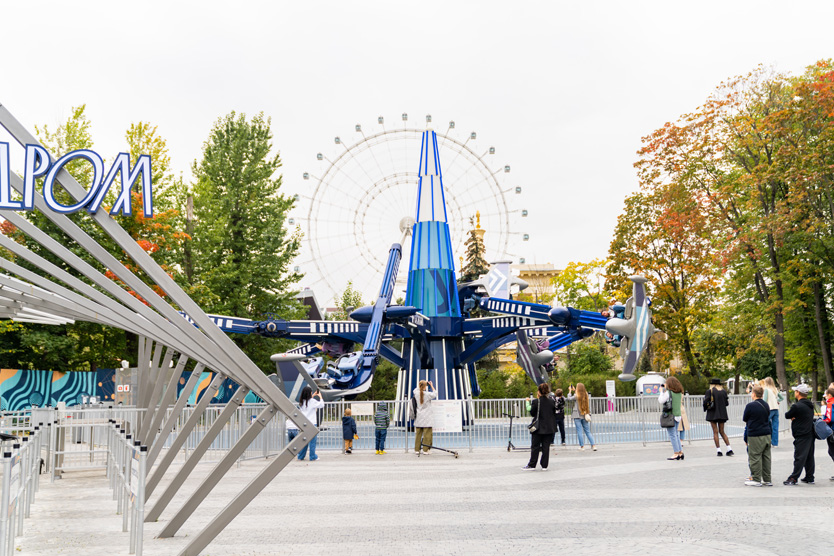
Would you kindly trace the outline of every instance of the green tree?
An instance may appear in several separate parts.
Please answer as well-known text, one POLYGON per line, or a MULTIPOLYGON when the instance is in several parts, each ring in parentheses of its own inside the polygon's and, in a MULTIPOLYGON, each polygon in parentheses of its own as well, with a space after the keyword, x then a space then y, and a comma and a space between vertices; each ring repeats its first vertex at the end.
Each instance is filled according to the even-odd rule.
POLYGON ((613 369, 613 361, 605 352, 604 348, 595 343, 584 341, 580 341, 572 343, 568 348, 569 355, 566 375, 572 376, 575 375, 598 374, 603 374, 610 373, 613 369))
POLYGON ((609 260, 595 259, 588 262, 570 262, 552 281, 556 293, 555 297, 559 303, 579 309, 598 312, 608 307, 608 303, 614 294, 606 288, 606 273, 609 260))
POLYGON ((485 249, 483 238, 485 230, 481 229, 479 224, 480 214, 478 214, 478 222, 477 227, 474 219, 470 217, 470 224, 471 228, 465 243, 465 263, 461 270, 460 282, 466 282, 476 280, 482 275, 489 271, 489 266, 485 257, 485 249))
MULTIPOLYGON (((192 165, 197 181, 193 190, 194 216, 194 234, 188 242, 193 254, 194 281, 198 281, 216 296, 213 305, 203 308, 214 313, 257 319, 271 314, 285 318, 299 318, 304 314, 293 289, 301 275, 290 270, 291 261, 298 254, 300 237, 288 229, 286 223, 287 213, 293 205, 293 199, 281 194, 280 156, 272 153, 272 136, 269 119, 260 114, 249 120, 243 115, 232 112, 215 123, 203 148, 202 159, 192 165)), ((287 347, 286 343, 251 335, 234 337, 235 342, 265 371, 271 371, 270 355, 287 347)))
POLYGON ((335 305, 337 310, 332 316, 332 320, 348 320, 350 312, 364 305, 361 292, 353 288, 352 281, 348 281, 345 289, 335 301, 335 305))

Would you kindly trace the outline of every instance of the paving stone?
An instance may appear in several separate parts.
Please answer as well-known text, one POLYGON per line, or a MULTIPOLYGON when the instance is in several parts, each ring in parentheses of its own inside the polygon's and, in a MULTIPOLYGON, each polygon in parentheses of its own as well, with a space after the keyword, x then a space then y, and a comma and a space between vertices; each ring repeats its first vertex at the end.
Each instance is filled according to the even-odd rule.
MULTIPOLYGON (((671 449, 667 444, 601 446, 598 453, 558 447, 552 451, 550 471, 521 471, 529 453, 496 451, 461 452, 459 460, 437 451, 426 458, 395 451, 383 456, 358 451, 349 456, 322 451, 318 462, 293 461, 203 553, 209 556, 323 555, 495 555, 568 552, 572 554, 703 554, 707 551, 723 554, 824 554, 830 552, 830 526, 834 511, 834 466, 820 442, 817 446, 817 485, 782 486, 793 465, 790 438, 773 451, 773 488, 753 488, 742 485, 748 472, 743 443, 737 441, 737 457, 717 458, 711 442, 685 443, 685 461, 666 461, 671 449)), ((19 553, 34 556, 128 554, 128 538, 102 471, 68 472, 62 480, 50 483, 45 475, 22 536, 15 540, 19 553)), ((145 524, 144 554, 150 556, 177 554, 264 465, 264 460, 246 462, 233 469, 174 539, 153 538, 212 468, 201 464, 157 523, 145 524)))

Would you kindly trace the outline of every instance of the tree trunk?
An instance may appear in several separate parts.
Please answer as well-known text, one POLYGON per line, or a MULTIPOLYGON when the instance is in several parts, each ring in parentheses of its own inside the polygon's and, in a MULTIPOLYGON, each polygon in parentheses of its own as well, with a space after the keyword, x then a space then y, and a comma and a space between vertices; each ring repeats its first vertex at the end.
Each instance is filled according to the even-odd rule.
POLYGON ((815 405, 817 402, 818 378, 818 368, 816 366, 812 372, 811 379, 812 384, 811 385, 812 389, 811 400, 815 405))
POLYGON ((740 393, 740 374, 737 373, 735 376, 734 387, 734 392, 732 392, 736 395, 740 393))
POLYGON ((194 284, 193 276, 194 272, 193 257, 191 246, 191 242, 193 241, 194 229, 193 200, 193 195, 188 195, 186 202, 186 223, 185 230, 189 237, 184 243, 183 248, 183 266, 187 282, 192 285, 194 284))
POLYGON ((774 321, 775 335, 774 339, 775 353, 775 362, 777 377, 781 390, 788 390, 785 360, 784 327, 783 304, 784 299, 781 280, 775 281, 775 289, 778 305, 774 317, 774 321))
POLYGON ((823 367, 827 383, 834 381, 832 377, 830 343, 828 337, 828 324, 827 311, 821 285, 819 282, 814 282, 814 303, 816 326, 817 324, 818 339, 822 356, 823 367))

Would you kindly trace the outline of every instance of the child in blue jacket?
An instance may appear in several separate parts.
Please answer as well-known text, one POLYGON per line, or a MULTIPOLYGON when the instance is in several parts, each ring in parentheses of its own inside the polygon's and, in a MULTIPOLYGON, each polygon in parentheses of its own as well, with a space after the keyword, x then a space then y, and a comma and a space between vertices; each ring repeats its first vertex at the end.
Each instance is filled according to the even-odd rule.
POLYGON ((351 415, 351 409, 346 407, 342 422, 344 445, 344 453, 348 454, 352 454, 352 444, 354 439, 358 437, 356 423, 354 419, 351 415))

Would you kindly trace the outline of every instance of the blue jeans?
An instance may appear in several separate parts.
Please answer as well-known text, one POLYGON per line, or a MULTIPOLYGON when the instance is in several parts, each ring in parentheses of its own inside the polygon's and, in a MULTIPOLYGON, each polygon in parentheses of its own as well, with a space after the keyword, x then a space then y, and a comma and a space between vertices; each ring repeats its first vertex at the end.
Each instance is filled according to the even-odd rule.
POLYGON ((676 453, 682 452, 682 446, 681 441, 685 435, 685 431, 678 431, 676 422, 675 426, 670 427, 666 428, 666 429, 674 451, 676 453))
POLYGON ((385 447, 385 443, 387 435, 387 429, 375 429, 375 449, 378 451, 384 451, 385 447))
MULTIPOLYGON (((317 436, 312 439, 310 443, 302 449, 298 455, 298 459, 302 461, 306 457, 308 448, 309 446, 310 454, 310 461, 314 461, 318 459, 318 456, 316 456, 315 451, 316 446, 317 436)), ((300 432, 296 429, 288 429, 288 440, 291 442, 300 432)))
POLYGON ((779 428, 779 413, 778 409, 776 410, 770 410, 769 417, 769 422, 771 426, 771 431, 772 446, 774 447, 778 446, 779 428))
POLYGON ((584 443, 583 432, 591 446, 595 445, 594 439, 590 431, 590 422, 584 419, 585 418, 577 419, 575 417, 574 422, 575 426, 579 444, 582 447, 584 447, 584 443))

